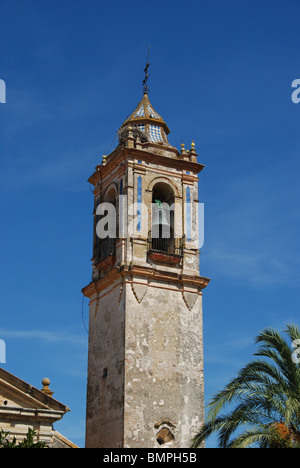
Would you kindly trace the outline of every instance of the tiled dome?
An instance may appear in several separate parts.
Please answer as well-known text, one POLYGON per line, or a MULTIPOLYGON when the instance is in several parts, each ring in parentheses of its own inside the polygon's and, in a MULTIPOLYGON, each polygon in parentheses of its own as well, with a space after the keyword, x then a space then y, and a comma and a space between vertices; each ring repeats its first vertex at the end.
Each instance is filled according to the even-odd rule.
POLYGON ((144 93, 143 97, 137 107, 131 115, 126 120, 123 124, 120 130, 127 126, 136 127, 145 134, 147 140, 151 142, 165 145, 169 145, 167 137, 170 131, 167 125, 164 121, 162 117, 155 111, 149 100, 147 93, 144 93))

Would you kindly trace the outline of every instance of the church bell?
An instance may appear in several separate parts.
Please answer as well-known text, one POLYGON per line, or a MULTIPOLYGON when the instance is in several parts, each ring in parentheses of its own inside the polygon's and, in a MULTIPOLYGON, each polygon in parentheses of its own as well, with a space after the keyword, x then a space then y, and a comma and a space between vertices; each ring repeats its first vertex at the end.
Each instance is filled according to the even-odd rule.
POLYGON ((170 238, 171 231, 170 218, 170 206, 166 203, 162 203, 158 200, 155 200, 155 203, 152 204, 152 238, 170 238))

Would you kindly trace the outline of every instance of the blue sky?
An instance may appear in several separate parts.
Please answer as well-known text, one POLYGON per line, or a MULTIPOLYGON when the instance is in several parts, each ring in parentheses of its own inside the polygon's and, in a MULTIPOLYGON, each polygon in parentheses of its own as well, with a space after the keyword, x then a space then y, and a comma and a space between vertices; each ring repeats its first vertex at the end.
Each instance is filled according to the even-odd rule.
MULTIPOLYGON (((47 1, 0 0, 1 22, 0 79, 5 80, 7 89, 6 104, 0 104, 0 123, 1 297, 0 338, 6 341, 7 359, 5 369, 40 389, 43 377, 49 377, 55 398, 72 409, 55 428, 80 446, 84 446, 87 348, 88 302, 82 300, 81 290, 91 279, 92 229, 92 196, 87 180, 103 156, 115 147, 117 130, 142 97, 143 70, 150 45, 150 101, 171 129, 169 142, 179 148, 182 141, 188 147, 194 139, 199 161, 206 166, 200 177, 199 189, 200 201, 205 204, 205 240, 201 256, 201 274, 212 279, 204 294, 205 402, 233 377, 239 369, 253 357, 255 335, 269 325, 282 331, 288 322, 299 323, 300 281, 299 149, 300 104, 291 102, 292 81, 300 77, 299 54, 299 26, 300 4, 296 1, 192 1, 136 2, 79 0, 47 1)), ((216 446, 212 437, 207 445, 216 446)))

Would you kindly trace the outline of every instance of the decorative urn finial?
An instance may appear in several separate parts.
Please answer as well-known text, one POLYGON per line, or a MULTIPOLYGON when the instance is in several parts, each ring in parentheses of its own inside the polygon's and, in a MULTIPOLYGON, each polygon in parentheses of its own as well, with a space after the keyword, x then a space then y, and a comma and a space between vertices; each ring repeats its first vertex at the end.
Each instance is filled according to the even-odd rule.
POLYGON ((41 391, 47 395, 52 396, 54 392, 50 390, 49 386, 50 384, 50 379, 48 378, 44 378, 42 381, 43 387, 41 391))

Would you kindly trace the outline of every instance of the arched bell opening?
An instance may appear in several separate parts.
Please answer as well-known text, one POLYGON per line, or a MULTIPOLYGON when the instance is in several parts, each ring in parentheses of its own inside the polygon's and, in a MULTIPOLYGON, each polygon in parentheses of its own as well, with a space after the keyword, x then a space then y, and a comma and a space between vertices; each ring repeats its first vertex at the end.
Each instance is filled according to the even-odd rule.
POLYGON ((157 182, 154 186, 152 190, 152 202, 153 202, 157 199, 161 201, 163 203, 167 203, 170 207, 174 202, 174 192, 172 187, 168 184, 164 182, 157 182))
POLYGON ((174 216, 174 192, 171 186, 163 182, 159 182, 153 186, 152 192, 151 229, 149 233, 148 244, 148 250, 155 252, 162 253, 166 255, 181 255, 180 242, 180 240, 174 238, 174 225, 175 221, 174 216))
POLYGON ((113 186, 109 188, 106 192, 104 196, 104 202, 114 204, 112 205, 116 206, 117 190, 114 184, 113 186))
POLYGON ((153 187, 152 196, 152 239, 174 239, 174 212, 172 208, 171 208, 174 202, 174 193, 172 188, 168 184, 160 182, 153 187))
POLYGON ((116 223, 118 218, 116 215, 117 201, 117 187, 114 185, 109 187, 105 193, 103 198, 101 210, 96 210, 96 225, 101 222, 103 234, 103 237, 98 235, 99 231, 95 233, 96 241, 94 257, 94 263, 98 270, 107 271, 111 269, 115 262, 116 248, 116 235, 118 227, 116 223))

